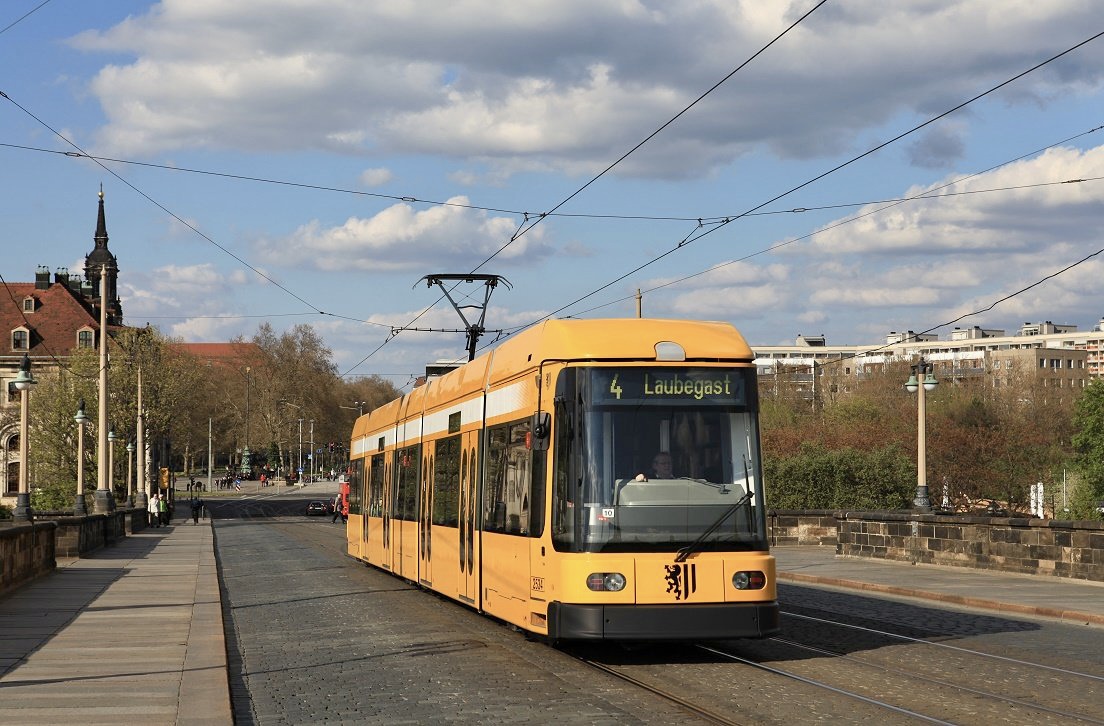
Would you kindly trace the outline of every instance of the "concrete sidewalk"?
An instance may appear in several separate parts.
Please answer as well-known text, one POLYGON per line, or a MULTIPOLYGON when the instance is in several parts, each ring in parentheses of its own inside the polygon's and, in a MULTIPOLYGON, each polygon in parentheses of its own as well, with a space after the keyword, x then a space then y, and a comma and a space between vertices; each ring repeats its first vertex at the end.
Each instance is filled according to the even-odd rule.
POLYGON ((1007 574, 968 568, 903 563, 885 560, 862 558, 836 558, 834 547, 802 546, 785 546, 770 549, 776 559, 779 581, 816 584, 867 592, 925 599, 939 602, 1007 613, 1060 619, 1071 622, 1104 626, 1104 583, 1040 575, 1007 574))
POLYGON ((0 722, 7 724, 228 724, 232 722, 222 615, 210 519, 197 526, 179 519, 178 524, 141 531, 85 558, 59 562, 59 569, 0 600, 0 722))

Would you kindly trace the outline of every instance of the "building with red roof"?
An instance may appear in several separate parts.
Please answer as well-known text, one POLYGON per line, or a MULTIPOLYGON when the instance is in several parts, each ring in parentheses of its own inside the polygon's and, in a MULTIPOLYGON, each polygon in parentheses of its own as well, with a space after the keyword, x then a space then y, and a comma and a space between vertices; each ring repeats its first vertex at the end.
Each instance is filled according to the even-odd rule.
POLYGON ((85 348, 95 349, 99 347, 100 325, 100 280, 104 275, 107 283, 106 308, 108 329, 123 326, 122 309, 117 290, 119 266, 108 245, 103 193, 101 188, 93 249, 86 257, 84 279, 61 267, 51 276, 49 268, 41 266, 36 270, 34 282, 2 282, 5 291, 0 296, 0 374, 5 394, 0 394, 0 462, 6 475, 0 488, 3 503, 12 504, 18 487, 19 457, 19 393, 12 384, 18 373, 24 356, 29 358, 35 378, 54 372, 74 350, 85 348))

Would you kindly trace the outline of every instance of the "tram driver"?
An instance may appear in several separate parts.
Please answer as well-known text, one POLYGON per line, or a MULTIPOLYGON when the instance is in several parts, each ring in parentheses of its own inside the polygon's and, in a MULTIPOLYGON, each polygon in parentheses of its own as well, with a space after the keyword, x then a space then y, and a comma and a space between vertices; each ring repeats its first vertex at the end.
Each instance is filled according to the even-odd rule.
POLYGON ((672 456, 669 452, 661 451, 654 456, 652 464, 653 472, 653 478, 660 479, 669 479, 674 478, 672 456))
POLYGON ((637 474, 633 480, 637 482, 645 482, 651 479, 671 479, 675 478, 673 471, 673 458, 670 452, 664 451, 659 451, 654 456, 651 463, 651 476, 641 473, 637 474))

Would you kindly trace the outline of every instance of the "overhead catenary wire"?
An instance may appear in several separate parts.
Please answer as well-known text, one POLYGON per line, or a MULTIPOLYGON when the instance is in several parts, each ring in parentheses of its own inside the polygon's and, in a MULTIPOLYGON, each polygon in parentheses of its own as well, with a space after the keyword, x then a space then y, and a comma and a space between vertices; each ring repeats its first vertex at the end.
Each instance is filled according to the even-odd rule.
MULTIPOLYGON (((98 166, 176 221, 183 225, 260 277, 319 314, 326 314, 321 309, 306 300, 233 252, 176 214, 125 178, 104 164, 93 159, 98 166)), ((0 96, 14 105, 27 115, 87 158, 87 154, 75 143, 13 99, 6 92, 0 91, 0 96)))
POLYGON ((40 4, 25 13, 20 17, 10 23, 6 26, 0 29, 0 35, 11 29, 23 21, 49 3, 52 0, 43 0, 40 4))
MULTIPOLYGON (((527 219, 538 215, 531 211, 427 199, 406 195, 393 195, 306 183, 237 174, 142 162, 0 142, 0 148, 9 148, 113 163, 141 165, 169 171, 202 174, 242 181, 281 185, 305 189, 371 197, 426 205, 505 214, 527 219)), ((607 212, 550 212, 542 215, 551 218, 586 219, 621 221, 655 221, 699 223, 703 226, 720 224, 737 218, 802 214, 913 200, 920 197, 895 197, 852 201, 844 201, 827 204, 719 215, 715 214, 661 215, 622 214, 607 212)), ((996 191, 1044 185, 1063 182, 1044 182, 1018 187, 1004 187, 992 189, 996 191)), ((1100 130, 1104 127, 1097 127, 1057 143, 1066 143, 1086 134, 1100 130)), ((950 193, 945 196, 957 196, 981 193, 989 189, 950 193)))
POLYGON ((791 24, 726 75, 662 125, 589 180, 547 211, 542 213, 528 225, 524 224, 513 234, 509 240, 493 253, 473 268, 472 273, 479 270, 534 227, 573 199, 671 125, 709 95, 803 22, 828 0, 821 0, 816 5, 799 17, 791 24))
MULTIPOLYGON (((1082 137, 1104 130, 1102 125, 1059 140, 973 173, 956 178, 912 196, 869 203, 887 205, 876 209, 847 218, 800 236, 785 240, 739 257, 643 290, 646 293, 673 286, 723 268, 810 238, 818 234, 873 216, 904 203, 916 201, 941 200, 949 197, 998 192, 1099 181, 1104 177, 1091 177, 1080 179, 1070 179, 957 192, 939 193, 949 188, 992 172, 1009 165, 1037 155, 1082 137)), ((577 313, 584 315, 597 309, 628 300, 633 299, 636 295, 627 295, 577 313)))

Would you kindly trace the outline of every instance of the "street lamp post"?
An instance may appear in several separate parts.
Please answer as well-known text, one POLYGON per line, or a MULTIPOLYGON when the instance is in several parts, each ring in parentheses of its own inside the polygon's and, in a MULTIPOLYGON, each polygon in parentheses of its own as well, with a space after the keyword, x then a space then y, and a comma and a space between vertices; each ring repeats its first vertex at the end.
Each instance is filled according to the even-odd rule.
POLYGON ((137 423, 136 440, 137 462, 137 478, 140 483, 137 486, 137 498, 136 505, 144 509, 148 506, 148 495, 150 487, 148 472, 148 453, 146 448, 145 431, 145 417, 142 399, 143 394, 142 379, 142 369, 139 364, 137 371, 137 423))
POLYGON ((303 457, 303 441, 302 430, 303 418, 298 418, 299 432, 299 450, 297 472, 298 479, 297 483, 302 485, 301 481, 303 457))
POLYGON ((128 507, 135 507, 135 496, 133 474, 133 458, 135 447, 134 442, 128 441, 126 448, 128 456, 127 481, 128 499, 128 507))
MULTIPOLYGON (((297 473, 301 475, 302 465, 302 418, 298 419, 299 427, 299 455, 297 473)), ((285 399, 281 399, 279 403, 292 407, 302 412, 302 406, 293 403, 285 399)), ((289 466, 291 457, 289 451, 289 466)))
POLYGON ((310 462, 310 476, 309 481, 313 482, 315 474, 315 454, 314 431, 314 422, 313 418, 310 422, 310 454, 309 458, 310 462))
POLYGON ((112 491, 108 487, 108 442, 107 438, 108 424, 108 361, 107 288, 108 271, 106 264, 101 271, 100 291, 99 362, 97 456, 98 463, 97 488, 94 498, 94 506, 96 513, 110 513, 116 509, 112 491))
POLYGON ((74 516, 86 516, 87 510, 84 494, 84 457, 85 425, 90 420, 85 411, 85 401, 81 399, 74 419, 78 427, 77 468, 77 485, 74 512, 74 516))
POLYGON ((29 453, 29 395, 31 387, 37 382, 31 373, 29 356, 24 354, 17 378, 13 382, 14 387, 20 391, 20 435, 19 439, 20 455, 20 464, 16 505, 13 514, 13 521, 33 522, 33 513, 30 503, 29 481, 28 477, 29 453))
POLYGON ((249 376, 252 367, 246 366, 243 373, 246 382, 245 411, 245 445, 243 451, 241 463, 241 470, 242 474, 251 474, 251 453, 249 445, 250 443, 250 396, 251 380, 249 376))
POLYGON ((932 508, 929 496, 926 475, 926 392, 934 390, 938 383, 934 375, 934 367, 921 356, 917 364, 912 367, 912 373, 905 385, 906 391, 918 393, 917 486, 916 495, 913 501, 913 509, 922 512, 930 512, 932 508))
POLYGON ((108 445, 108 490, 113 500, 115 495, 114 490, 114 444, 119 439, 112 428, 110 428, 107 437, 108 445))

